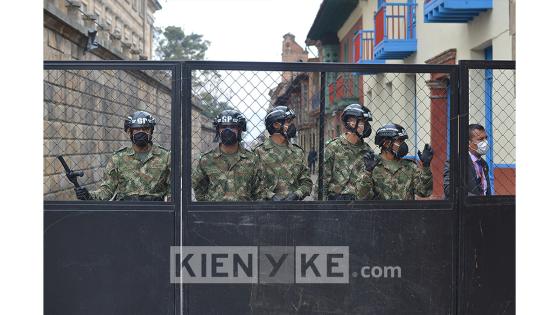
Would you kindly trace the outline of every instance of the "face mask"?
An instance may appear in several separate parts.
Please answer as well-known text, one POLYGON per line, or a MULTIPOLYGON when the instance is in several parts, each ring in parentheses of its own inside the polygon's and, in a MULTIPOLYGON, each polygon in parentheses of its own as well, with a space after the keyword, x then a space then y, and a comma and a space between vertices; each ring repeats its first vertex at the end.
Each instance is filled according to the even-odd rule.
POLYGON ((236 134, 232 129, 228 128, 225 128, 220 134, 220 139, 222 144, 227 145, 232 145, 236 143, 237 143, 238 139, 236 134))
POLYGON ((139 132, 132 135, 131 138, 132 143, 140 147, 144 147, 150 143, 151 143, 151 135, 145 132, 139 132))
POLYGON ((290 124, 286 132, 286 138, 288 139, 296 137, 297 129, 294 124, 290 124))
POLYGON ((402 142, 404 143, 401 143, 397 151, 398 152, 392 151, 396 157, 400 159, 401 158, 407 155, 409 149, 408 148, 408 144, 407 146, 406 142, 402 142))
POLYGON ((488 141, 487 140, 483 140, 477 144, 477 147, 476 152, 481 155, 485 155, 488 151, 489 147, 488 145, 488 141))

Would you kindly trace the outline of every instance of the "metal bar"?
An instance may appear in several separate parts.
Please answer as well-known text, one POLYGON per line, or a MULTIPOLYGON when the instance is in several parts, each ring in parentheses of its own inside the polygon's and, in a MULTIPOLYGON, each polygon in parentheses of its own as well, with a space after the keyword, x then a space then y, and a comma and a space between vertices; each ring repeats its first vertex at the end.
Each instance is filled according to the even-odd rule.
POLYGON ((453 254, 455 258, 454 263, 456 267, 453 280, 452 290, 454 314, 458 314, 458 305, 459 287, 461 276, 460 270, 461 258, 460 252, 462 237, 461 219, 459 213, 459 200, 456 189, 459 182, 459 158, 457 138, 459 133, 459 75, 460 73, 459 68, 455 68, 450 74, 450 82, 448 90, 450 94, 449 97, 449 122, 449 138, 453 140, 449 144, 449 155, 450 183, 450 187, 455 188, 450 191, 449 201, 452 200, 453 207, 456 211, 455 242, 458 246, 453 248, 453 254))
POLYGON ((93 69, 112 70, 170 70, 171 68, 181 62, 173 61, 138 61, 108 60, 101 61, 44 61, 44 70, 62 70, 66 69, 79 70, 93 69))
POLYGON ((235 70, 258 71, 285 71, 308 72, 361 72, 366 73, 370 72, 375 73, 385 72, 400 73, 427 73, 431 72, 444 73, 448 73, 456 66, 452 65, 407 64, 360 64, 338 63, 293 63, 271 62, 238 62, 216 61, 187 61, 192 70, 235 70))
POLYGON ((115 211, 119 210, 126 211, 136 211, 143 212, 141 211, 154 212, 171 212, 175 211, 175 205, 170 203, 158 201, 91 201, 73 200, 71 201, 44 201, 43 206, 45 211, 115 211))
POLYGON ((185 165, 185 169, 183 171, 182 183, 183 189, 183 205, 190 205, 192 201, 191 183, 192 167, 186 167, 192 165, 192 145, 191 141, 192 137, 192 74, 193 69, 189 66, 191 65, 185 63, 183 69, 183 84, 184 106, 183 108, 185 112, 183 116, 186 119, 183 119, 183 148, 184 154, 183 165, 185 165))
POLYGON ((469 101, 469 85, 468 68, 464 65, 463 61, 460 62, 459 77, 460 99, 458 111, 458 147, 458 158, 455 159, 455 171, 459 170, 459 177, 455 176, 454 179, 463 179, 459 181, 455 181, 453 186, 457 205, 457 242, 458 246, 456 282, 457 287, 456 304, 456 310, 455 314, 464 314, 463 304, 465 288, 464 279, 465 275, 464 270, 464 242, 463 238, 464 232, 464 208, 466 200, 468 183, 467 177, 468 149, 468 123, 469 117, 468 113, 469 101))
POLYGON ((318 200, 324 200, 323 192, 324 182, 323 184, 324 168, 324 145, 325 137, 324 132, 325 114, 326 78, 325 72, 321 72, 320 77, 320 99, 319 134, 319 161, 318 168, 319 166, 318 179, 318 200))
POLYGON ((445 211, 454 211, 453 204, 450 200, 424 200, 420 201, 416 200, 370 200, 336 201, 318 200, 314 201, 274 202, 195 202, 189 205, 189 213, 196 212, 258 212, 277 211, 282 212, 305 211, 317 211, 321 212, 334 211, 354 211, 358 212, 363 211, 420 211, 424 210, 445 211))
MULTIPOLYGON (((173 245, 178 246, 182 246, 182 214, 181 178, 182 174, 181 161, 181 140, 182 128, 181 123, 182 119, 181 115, 182 111, 182 64, 176 64, 172 72, 173 87, 172 104, 172 115, 171 119, 172 137, 171 151, 172 165, 172 175, 171 179, 173 202, 175 206, 175 215, 173 224, 175 228, 174 233, 173 245)), ((174 313, 177 315, 181 314, 182 286, 174 286, 174 313)))

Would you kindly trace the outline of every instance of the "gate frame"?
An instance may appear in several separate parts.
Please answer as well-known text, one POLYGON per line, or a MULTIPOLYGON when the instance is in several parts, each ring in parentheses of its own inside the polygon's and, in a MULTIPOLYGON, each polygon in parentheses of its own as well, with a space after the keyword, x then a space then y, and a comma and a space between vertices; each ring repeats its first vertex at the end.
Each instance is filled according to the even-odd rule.
MULTIPOLYGON (((461 60, 458 65, 459 77, 459 113, 458 126, 459 130, 458 147, 458 153, 461 158, 459 162, 458 179, 462 179, 454 186, 457 205, 457 213, 459 240, 457 251, 458 251, 457 270, 459 270, 457 277, 457 310, 456 314, 466 314, 468 301, 466 299, 468 291, 466 278, 467 274, 467 249, 465 244, 467 236, 467 216, 471 209, 483 207, 488 208, 487 210, 508 211, 513 207, 513 212, 508 215, 512 215, 515 223, 515 215, 516 195, 488 196, 468 196, 468 183, 467 174, 470 161, 468 153, 468 139, 469 133, 468 129, 469 121, 470 94, 469 85, 469 70, 473 69, 516 70, 516 61, 496 60, 461 60)), ((515 270, 515 259, 512 266, 515 270)), ((513 241, 515 247, 515 235, 513 241)), ((513 305, 515 311, 515 299, 513 305)))
MULTIPOLYGON (((325 72, 352 72, 364 75, 372 75, 380 73, 448 73, 450 77, 451 109, 450 117, 458 117, 458 90, 459 74, 456 65, 393 64, 290 63, 274 62, 235 62, 213 61, 184 61, 183 66, 183 95, 185 111, 183 125, 183 165, 191 164, 191 145, 190 141, 192 134, 189 117, 191 117, 192 100, 191 71, 198 70, 267 71, 321 72, 321 87, 325 86, 325 72)), ((193 202, 191 192, 191 178, 192 172, 190 168, 185 168, 182 179, 183 183, 183 212, 227 212, 236 210, 245 212, 250 211, 299 211, 303 210, 332 211, 344 210, 353 211, 389 210, 393 209, 404 210, 453 210, 457 200, 454 190, 448 200, 401 201, 397 200, 381 201, 376 200, 360 201, 334 201, 326 200, 283 202, 237 202, 230 204, 223 202, 193 202)), ((318 179, 322 179, 322 168, 324 161, 324 135, 325 91, 322 87, 320 104, 319 155, 319 175, 318 179)), ((458 166, 457 143, 450 141, 450 155, 451 185, 457 184, 458 166)), ((456 124, 450 124, 450 139, 456 139, 458 132, 456 124)), ((319 181, 319 193, 323 183, 319 181)))
MULTIPOLYGON (((181 107, 183 103, 181 91, 182 74, 181 67, 181 62, 171 61, 143 61, 104 60, 100 61, 44 61, 43 71, 54 70, 119 70, 123 71, 146 70, 162 70, 171 71, 171 148, 171 181, 173 198, 171 202, 157 201, 97 201, 93 200, 51 201, 43 201, 44 213, 53 212, 136 212, 159 213, 173 213, 173 246, 178 246, 182 243, 181 236, 181 189, 180 185, 181 175, 181 126, 182 112, 181 107)), ((181 314, 181 287, 176 285, 173 291, 173 314, 181 314)))
MULTIPOLYGON (((44 201, 44 212, 57 211, 115 211, 174 212, 174 246, 183 246, 182 227, 187 218, 188 213, 206 212, 315 211, 393 211, 422 210, 453 211, 456 219, 453 254, 451 307, 455 310, 455 314, 461 314, 463 310, 465 284, 464 280, 465 270, 464 262, 465 254, 464 242, 465 214, 469 207, 485 205, 493 207, 515 207, 515 196, 467 197, 466 173, 467 155, 461 160, 458 158, 467 153, 469 105, 469 69, 515 69, 515 61, 460 61, 458 65, 390 64, 358 64, 251 62, 197 61, 45 61, 43 70, 167 70, 172 72, 171 119, 172 182, 173 202, 122 201, 118 202, 102 201, 44 201), (191 166, 192 154, 191 150, 192 70, 274 71, 320 72, 321 83, 319 157, 319 179, 323 174, 324 154, 325 72, 353 72, 366 75, 380 73, 448 73, 450 77, 450 97, 449 128, 451 185, 452 189, 449 200, 396 201, 331 201, 323 200, 299 202, 241 202, 233 204, 210 202, 193 202, 191 197, 191 166)), ((178 285, 174 290, 175 314, 181 314, 183 306, 183 285, 178 285)))

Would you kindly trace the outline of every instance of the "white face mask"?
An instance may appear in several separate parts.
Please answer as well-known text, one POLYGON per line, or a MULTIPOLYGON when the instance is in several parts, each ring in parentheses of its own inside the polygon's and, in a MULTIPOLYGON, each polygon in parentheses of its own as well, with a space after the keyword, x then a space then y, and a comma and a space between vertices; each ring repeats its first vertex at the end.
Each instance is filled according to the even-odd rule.
POLYGON ((477 144, 477 147, 476 152, 481 155, 485 155, 488 151, 489 147, 488 142, 487 140, 483 140, 477 144))

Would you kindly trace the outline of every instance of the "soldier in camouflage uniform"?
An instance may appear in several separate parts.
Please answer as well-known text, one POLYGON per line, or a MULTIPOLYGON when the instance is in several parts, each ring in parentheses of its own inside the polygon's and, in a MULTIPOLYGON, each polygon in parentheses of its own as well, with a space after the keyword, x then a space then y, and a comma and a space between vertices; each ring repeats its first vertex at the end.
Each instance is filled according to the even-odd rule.
POLYGON ((364 157, 365 171, 358 182, 358 199, 365 199, 394 200, 413 200, 416 195, 423 197, 427 197, 432 194, 433 184, 433 179, 430 164, 434 154, 433 150, 429 144, 425 144, 423 152, 418 151, 418 155, 420 160, 419 167, 413 160, 403 159, 408 152, 408 147, 405 141, 409 137, 403 127, 396 124, 387 124, 376 131, 375 144, 381 148, 381 153, 378 157, 371 153, 367 153, 364 157))
POLYGON ((216 129, 216 140, 220 140, 218 147, 202 155, 193 171, 192 182, 196 201, 246 201, 263 199, 260 182, 260 170, 257 166, 257 160, 255 154, 243 148, 240 144, 242 137, 242 132, 247 130, 245 117, 239 112, 235 110, 223 110, 213 122, 216 129))
POLYGON ((325 160, 324 186, 326 189, 326 195, 329 200, 356 200, 356 182, 365 170, 363 160, 365 154, 373 151, 369 145, 362 140, 371 134, 371 127, 369 123, 372 120, 370 112, 367 108, 359 104, 351 104, 346 107, 343 112, 341 117, 344 124, 345 133, 326 144, 325 160))
POLYGON ((170 197, 170 179, 171 169, 170 165, 171 155, 169 151, 152 143, 152 138, 156 120, 148 113, 144 111, 137 111, 125 120, 124 129, 128 134, 132 142, 132 146, 122 148, 114 153, 109 160, 105 168, 102 181, 98 189, 90 193, 85 187, 75 188, 77 198, 81 200, 135 200, 162 201, 170 197))
POLYGON ((295 113, 286 106, 276 106, 265 116, 265 124, 270 137, 256 147, 254 152, 257 154, 263 174, 263 185, 265 190, 264 199, 276 201, 284 200, 288 201, 297 200, 301 200, 311 193, 313 183, 310 177, 309 170, 305 160, 305 154, 303 149, 297 145, 290 142, 289 139, 295 137, 297 131, 293 121, 295 117, 295 113))

